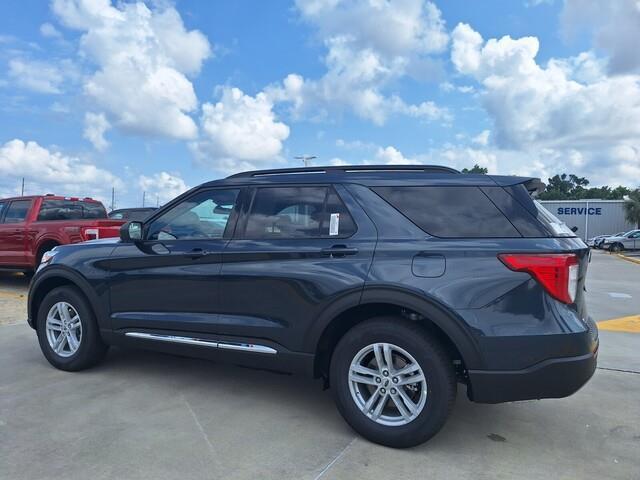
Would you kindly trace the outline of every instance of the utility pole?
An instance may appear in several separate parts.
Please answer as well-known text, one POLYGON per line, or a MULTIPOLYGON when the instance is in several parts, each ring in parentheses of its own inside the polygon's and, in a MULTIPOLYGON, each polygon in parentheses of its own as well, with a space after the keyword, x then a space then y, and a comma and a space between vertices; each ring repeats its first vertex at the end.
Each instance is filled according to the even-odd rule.
POLYGON ((115 210, 115 187, 112 187, 111 207, 111 211, 115 210))
POLYGON ((311 166, 311 161, 317 158, 317 156, 313 155, 305 155, 307 154, 299 156, 293 157, 298 160, 302 160, 305 167, 307 167, 311 166))
POLYGON ((159 208, 159 194, 157 194, 157 203, 156 207, 159 208))
POLYGON ((24 196, 25 179, 23 176, 22 179, 22 183, 21 192, 21 196, 24 196))
POLYGON ((145 205, 146 195, 146 191, 143 191, 142 206, 144 209, 145 205))

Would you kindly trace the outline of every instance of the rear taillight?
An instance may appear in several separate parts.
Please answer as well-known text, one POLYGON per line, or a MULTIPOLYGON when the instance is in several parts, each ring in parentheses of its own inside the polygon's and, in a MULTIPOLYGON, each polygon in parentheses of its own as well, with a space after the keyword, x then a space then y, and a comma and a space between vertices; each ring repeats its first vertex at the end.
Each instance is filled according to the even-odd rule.
POLYGON ((579 261, 576 254, 515 254, 501 254, 497 256, 506 266, 515 271, 520 271, 528 273, 542 285, 551 296, 565 303, 573 303, 577 297, 579 261))
POLYGON ((99 229, 95 228, 86 228, 82 230, 82 236, 84 241, 93 240, 99 239, 99 229))

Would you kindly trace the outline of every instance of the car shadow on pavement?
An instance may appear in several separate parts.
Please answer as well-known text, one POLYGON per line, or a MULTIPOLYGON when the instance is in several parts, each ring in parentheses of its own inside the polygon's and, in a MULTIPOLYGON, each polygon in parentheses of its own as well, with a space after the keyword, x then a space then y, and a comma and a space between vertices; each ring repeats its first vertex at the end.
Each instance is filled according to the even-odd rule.
POLYGON ((29 288, 30 276, 24 274, 19 272, 8 271, 4 271, 0 270, 0 289, 8 287, 12 289, 21 288, 29 288))

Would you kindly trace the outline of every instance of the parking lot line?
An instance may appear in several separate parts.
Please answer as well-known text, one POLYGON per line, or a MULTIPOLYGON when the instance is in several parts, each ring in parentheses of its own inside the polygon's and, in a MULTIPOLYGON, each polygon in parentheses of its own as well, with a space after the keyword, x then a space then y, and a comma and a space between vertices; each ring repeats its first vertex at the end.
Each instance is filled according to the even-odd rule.
POLYGON ((602 321, 598 322, 598 328, 602 330, 635 333, 640 333, 640 315, 633 315, 631 316, 621 317, 602 321))

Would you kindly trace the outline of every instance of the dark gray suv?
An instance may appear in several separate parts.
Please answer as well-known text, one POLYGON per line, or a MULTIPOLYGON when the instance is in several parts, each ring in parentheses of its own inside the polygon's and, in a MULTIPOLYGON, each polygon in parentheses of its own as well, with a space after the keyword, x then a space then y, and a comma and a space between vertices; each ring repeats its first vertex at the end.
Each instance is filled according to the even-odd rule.
POLYGON ((142 222, 131 222, 122 227, 120 238, 59 247, 46 254, 32 282, 29 298, 29 324, 36 330, 44 356, 57 368, 73 371, 87 368, 103 358, 108 346, 137 347, 322 378, 333 391, 339 411, 355 430, 372 441, 395 447, 409 447, 428 440, 444 425, 461 382, 472 401, 490 403, 571 395, 589 380, 597 366, 598 330, 586 313, 584 287, 589 256, 587 246, 531 197, 543 187, 539 179, 463 174, 443 166, 317 167, 312 168, 247 172, 201 185, 173 200, 142 222))

